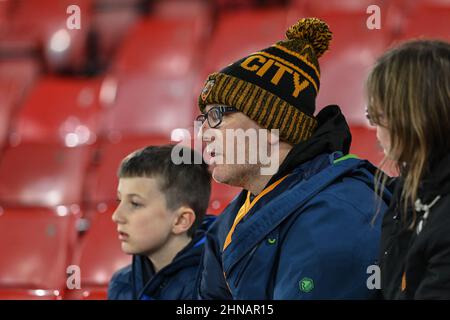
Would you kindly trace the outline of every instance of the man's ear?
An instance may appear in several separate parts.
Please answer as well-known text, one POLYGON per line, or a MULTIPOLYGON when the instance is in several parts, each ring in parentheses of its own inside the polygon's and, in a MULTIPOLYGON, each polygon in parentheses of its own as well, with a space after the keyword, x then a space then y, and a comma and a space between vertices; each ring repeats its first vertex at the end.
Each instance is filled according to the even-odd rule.
POLYGON ((183 206, 178 209, 177 209, 175 213, 176 217, 173 224, 172 231, 175 235, 179 235, 185 233, 191 228, 195 221, 196 217, 195 212, 189 207, 183 206))

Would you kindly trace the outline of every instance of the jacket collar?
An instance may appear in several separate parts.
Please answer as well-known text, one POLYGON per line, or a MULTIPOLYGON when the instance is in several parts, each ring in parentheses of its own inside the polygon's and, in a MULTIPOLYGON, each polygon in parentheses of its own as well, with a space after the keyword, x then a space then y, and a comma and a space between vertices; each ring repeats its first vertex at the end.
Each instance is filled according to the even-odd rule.
MULTIPOLYGON (((333 157, 328 156, 320 157, 304 164, 293 171, 291 175, 283 182, 292 185, 289 189, 276 196, 254 215, 249 218, 248 223, 241 223, 236 229, 233 236, 233 240, 223 254, 223 265, 226 273, 245 255, 281 223, 297 212, 300 207, 342 175, 353 170, 361 164, 361 161, 356 159, 350 159, 340 162, 339 165, 332 165, 332 161, 333 157), (313 172, 307 169, 314 164, 319 172, 313 172), (305 177, 306 172, 310 176, 314 175, 314 179, 310 179, 305 177), (325 166, 318 165, 318 161, 322 162, 325 166)), ((238 205, 235 201, 227 210, 237 211, 238 205)))

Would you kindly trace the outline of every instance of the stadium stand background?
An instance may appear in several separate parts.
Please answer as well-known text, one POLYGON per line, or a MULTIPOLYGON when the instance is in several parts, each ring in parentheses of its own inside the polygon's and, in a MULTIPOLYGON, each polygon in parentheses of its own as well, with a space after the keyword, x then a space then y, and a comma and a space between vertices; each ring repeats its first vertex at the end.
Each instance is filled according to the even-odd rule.
MULTIPOLYGON (((449 40, 450 20, 450 0, 293 0, 289 1, 221 0, 168 0, 153 1, 129 0, 0 0, 0 253, 0 299, 105 299, 108 282, 113 272, 131 261, 122 253, 111 216, 116 204, 116 169, 121 159, 131 151, 148 145, 171 142, 171 131, 176 128, 192 128, 197 112, 196 100, 206 75, 249 53, 266 47, 282 38, 287 27, 301 17, 316 16, 326 20, 334 34, 330 49, 320 61, 322 77, 317 109, 331 103, 340 105, 349 122, 353 136, 352 152, 377 164, 382 158, 373 129, 369 127, 364 115, 363 83, 368 71, 378 55, 395 43, 420 36, 449 40), (366 8, 373 3, 381 8, 381 30, 368 30, 366 8), (81 8, 81 30, 66 29, 67 7, 74 4, 81 8), (67 267, 71 265, 79 266, 81 273, 81 290, 67 288, 67 267)), ((239 190, 214 183, 209 212, 218 215, 239 190)))

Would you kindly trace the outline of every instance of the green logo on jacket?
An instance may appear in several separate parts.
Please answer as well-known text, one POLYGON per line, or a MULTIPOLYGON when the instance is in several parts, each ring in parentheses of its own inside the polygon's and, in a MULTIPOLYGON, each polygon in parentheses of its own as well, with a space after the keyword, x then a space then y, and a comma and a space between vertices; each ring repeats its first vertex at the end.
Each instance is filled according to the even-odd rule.
POLYGON ((312 279, 306 277, 301 280, 300 279, 299 285, 300 291, 307 293, 311 292, 314 288, 314 283, 312 279))

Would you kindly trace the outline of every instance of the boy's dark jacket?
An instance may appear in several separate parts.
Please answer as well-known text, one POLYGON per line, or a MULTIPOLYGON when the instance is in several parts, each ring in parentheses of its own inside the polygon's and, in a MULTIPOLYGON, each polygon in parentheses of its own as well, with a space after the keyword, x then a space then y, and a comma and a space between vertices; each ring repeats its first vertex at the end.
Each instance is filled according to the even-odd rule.
MULTIPOLYGON (((400 202, 400 196, 403 184, 400 177, 393 182, 395 189, 393 200, 383 220, 382 240, 380 256, 381 270, 381 286, 383 297, 387 299, 450 299, 450 151, 443 151, 443 155, 436 156, 420 185, 418 196, 423 204, 429 204, 439 195, 440 199, 431 207, 428 218, 418 235, 415 227, 410 231, 406 223, 402 222, 402 212, 400 202)), ((421 210, 418 214, 419 222, 425 213, 421 210)), ((408 208, 409 217, 412 213, 411 208, 408 208)))
MULTIPOLYGON (((375 297, 376 292, 367 288, 368 267, 377 263, 379 247, 381 217, 372 225, 377 203, 374 191, 374 167, 366 161, 342 156, 348 154, 351 136, 347 123, 337 106, 328 106, 318 114, 319 127, 311 139, 294 147, 280 166, 279 170, 269 184, 288 174, 287 178, 272 191, 259 200, 235 229, 231 243, 224 252, 223 245, 227 234, 246 195, 246 191, 242 192, 221 214, 208 232, 196 296, 201 299, 367 299, 375 297)), ((386 208, 386 204, 390 199, 390 193, 386 190, 381 207, 382 213, 386 208)))
POLYGON ((132 264, 116 272, 111 279, 108 291, 108 299, 115 300, 189 300, 194 298, 194 290, 198 268, 204 246, 206 231, 215 219, 215 216, 206 216, 201 225, 198 229, 193 239, 183 250, 179 252, 171 263, 155 274, 151 262, 147 257, 139 255, 133 255, 132 264))

